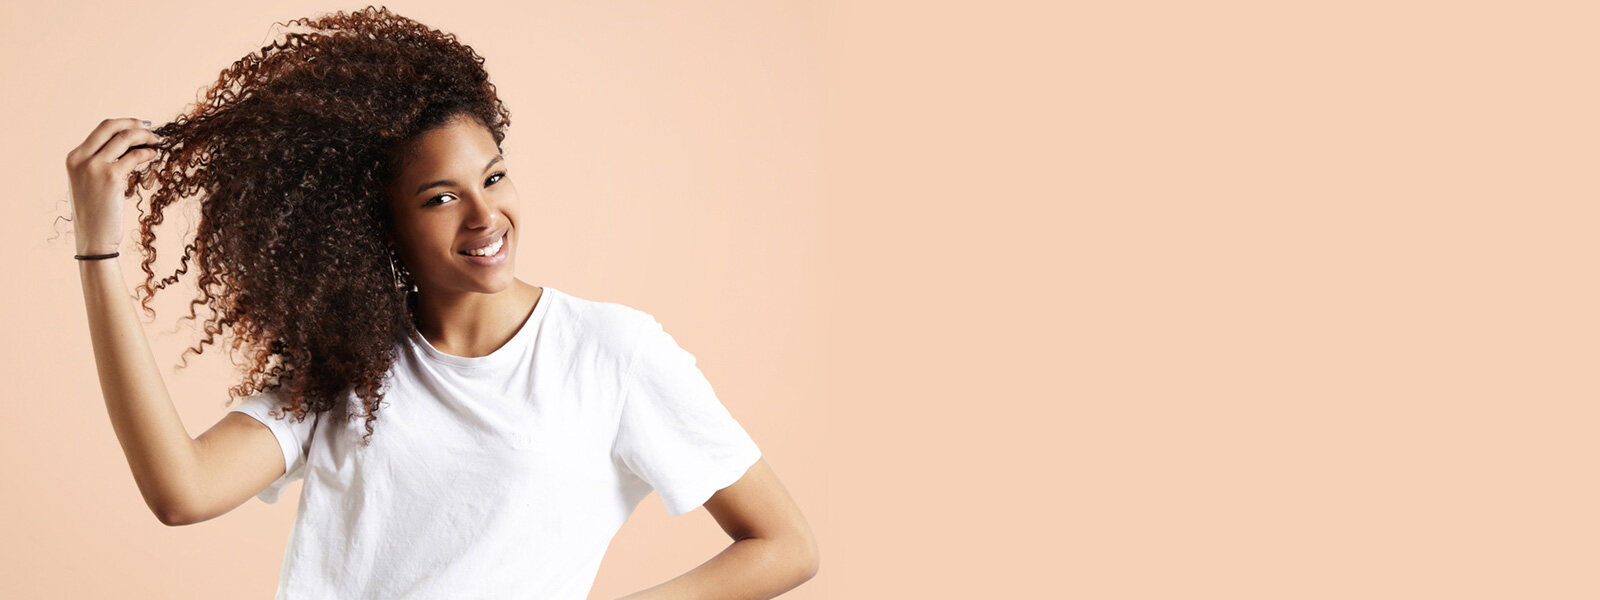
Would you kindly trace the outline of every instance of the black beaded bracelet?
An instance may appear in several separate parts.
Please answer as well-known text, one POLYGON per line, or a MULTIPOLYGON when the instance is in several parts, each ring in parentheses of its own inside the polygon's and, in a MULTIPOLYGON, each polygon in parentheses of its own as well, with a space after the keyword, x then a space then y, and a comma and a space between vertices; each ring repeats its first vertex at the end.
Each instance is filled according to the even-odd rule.
POLYGON ((115 257, 119 255, 119 252, 112 252, 114 253, 95 255, 74 255, 74 258, 80 260, 94 260, 115 257))

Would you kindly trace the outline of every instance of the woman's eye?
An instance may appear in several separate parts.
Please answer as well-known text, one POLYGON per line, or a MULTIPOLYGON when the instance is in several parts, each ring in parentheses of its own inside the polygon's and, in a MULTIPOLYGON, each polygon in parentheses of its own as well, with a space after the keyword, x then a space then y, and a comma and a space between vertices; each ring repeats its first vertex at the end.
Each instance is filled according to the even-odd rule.
MULTIPOLYGON (((486 180, 486 186, 498 183, 507 174, 504 172, 499 172, 490 176, 488 180, 486 180)), ((430 199, 424 206, 430 206, 436 204, 440 204, 439 199, 449 196, 453 198, 453 194, 441 194, 430 199)))

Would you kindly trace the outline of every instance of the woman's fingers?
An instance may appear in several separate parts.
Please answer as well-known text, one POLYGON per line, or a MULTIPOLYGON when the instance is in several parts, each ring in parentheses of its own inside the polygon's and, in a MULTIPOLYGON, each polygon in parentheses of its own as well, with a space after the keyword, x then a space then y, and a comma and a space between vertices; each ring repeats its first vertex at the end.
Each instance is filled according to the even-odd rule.
POLYGON ((155 144, 162 138, 150 130, 141 126, 122 129, 111 136, 104 146, 91 159, 108 162, 116 162, 133 146, 141 144, 155 144))
POLYGON ((145 163, 157 157, 159 153, 156 149, 148 147, 138 147, 130 150, 123 155, 115 164, 118 173, 125 173, 130 171, 138 165, 145 163))
POLYGON ((143 126, 144 121, 136 118, 117 118, 104 120, 86 136, 85 140, 69 152, 69 158, 80 160, 91 158, 100 151, 109 139, 123 130, 143 126))

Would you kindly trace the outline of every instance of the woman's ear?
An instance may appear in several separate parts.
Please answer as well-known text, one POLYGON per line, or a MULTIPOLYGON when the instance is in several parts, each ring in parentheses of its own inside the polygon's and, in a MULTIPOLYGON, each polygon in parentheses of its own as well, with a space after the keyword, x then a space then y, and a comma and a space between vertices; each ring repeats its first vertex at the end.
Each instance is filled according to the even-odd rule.
POLYGON ((394 251, 398 250, 396 242, 397 237, 396 232, 396 228, 391 215, 380 219, 380 231, 384 238, 384 243, 387 249, 394 251))

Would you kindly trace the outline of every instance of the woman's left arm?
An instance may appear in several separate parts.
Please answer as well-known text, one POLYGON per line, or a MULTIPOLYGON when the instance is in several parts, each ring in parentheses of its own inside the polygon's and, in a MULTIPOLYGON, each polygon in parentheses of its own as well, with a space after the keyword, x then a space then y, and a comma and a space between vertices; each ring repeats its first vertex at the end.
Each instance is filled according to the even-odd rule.
POLYGON ((819 567, 818 548, 808 524, 794 501, 762 457, 737 482, 714 493, 703 505, 722 528, 735 541, 720 553, 691 570, 668 581, 626 596, 618 600, 766 600, 793 589, 814 577, 819 567))

